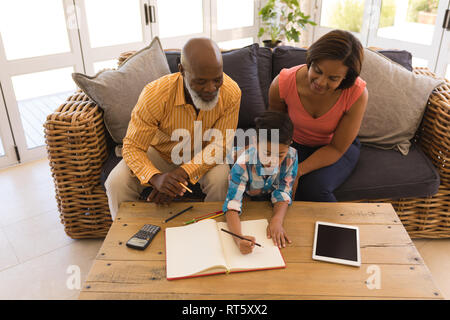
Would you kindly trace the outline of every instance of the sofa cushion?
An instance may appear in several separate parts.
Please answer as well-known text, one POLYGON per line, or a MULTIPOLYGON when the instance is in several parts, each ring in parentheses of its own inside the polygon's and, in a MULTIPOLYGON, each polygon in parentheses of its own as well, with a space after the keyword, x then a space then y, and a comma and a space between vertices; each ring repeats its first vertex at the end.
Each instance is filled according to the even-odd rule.
POLYGON ((121 143, 126 134, 132 111, 145 85, 165 75, 170 73, 168 65, 158 37, 154 37, 150 45, 140 50, 128 58, 119 66, 117 70, 104 70, 91 77, 80 73, 73 73, 72 76, 75 82, 104 112, 104 121, 107 129, 116 143, 121 143))
POLYGON ((243 48, 222 53, 223 61, 223 71, 228 75, 238 84, 242 92, 240 109, 239 113, 238 128, 246 129, 255 126, 254 118, 266 110, 259 81, 257 58, 259 45, 257 43, 243 48))
POLYGON ((405 50, 377 50, 377 52, 382 54, 384 56, 397 63, 401 65, 408 70, 411 71, 413 70, 412 63, 412 54, 409 52, 405 50))
MULTIPOLYGON (((290 46, 279 46, 274 49, 273 54, 273 67, 272 78, 275 78, 280 72, 284 68, 289 68, 298 65, 306 63, 306 57, 307 49, 303 48, 299 48, 290 46)), ((412 71, 412 57, 411 53, 405 50, 396 50, 380 50, 376 51, 395 62, 401 65, 407 69, 407 70, 412 71)))
POLYGON ((266 108, 268 108, 268 94, 269 90, 272 80, 272 49, 264 47, 258 47, 258 55, 257 59, 258 65, 258 76, 261 90, 264 101, 266 108))
POLYGON ((438 190, 440 181, 438 172, 429 159, 416 144, 412 144, 409 154, 405 156, 398 152, 393 150, 383 150, 367 146, 362 146, 359 160, 354 170, 350 176, 334 193, 338 201, 349 201, 365 199, 394 199, 414 197, 424 197, 434 195, 438 190))
POLYGON ((178 69, 178 65, 180 61, 181 53, 181 51, 179 50, 167 50, 169 51, 165 51, 165 54, 169 67, 171 73, 174 73, 179 71, 178 69))
MULTIPOLYGON (((268 108, 268 93, 270 85, 272 81, 272 51, 270 48, 262 47, 258 47, 257 54, 257 61, 258 77, 263 99, 265 104, 265 107, 268 108)), ((169 66, 171 73, 178 72, 178 65, 180 58, 181 52, 176 50, 166 50, 165 53, 169 66)), ((240 49, 233 49, 235 50, 225 51, 226 52, 230 52, 235 51, 240 49)))
POLYGON ((367 108, 358 135, 362 143, 385 149, 396 149, 405 155, 409 152, 410 141, 414 136, 420 124, 429 96, 435 87, 444 82, 424 75, 416 75, 374 51, 365 48, 361 74, 361 78, 366 81, 369 94, 367 108))
POLYGON ((278 46, 273 50, 272 59, 272 78, 275 78, 280 72, 284 68, 290 68, 297 65, 306 64, 306 55, 307 49, 294 47, 290 46, 278 46))
POLYGON ((110 173, 115 167, 123 158, 118 156, 115 151, 118 147, 116 146, 112 147, 112 145, 108 151, 108 156, 102 167, 100 174, 100 182, 103 188, 105 188, 105 183, 110 173))

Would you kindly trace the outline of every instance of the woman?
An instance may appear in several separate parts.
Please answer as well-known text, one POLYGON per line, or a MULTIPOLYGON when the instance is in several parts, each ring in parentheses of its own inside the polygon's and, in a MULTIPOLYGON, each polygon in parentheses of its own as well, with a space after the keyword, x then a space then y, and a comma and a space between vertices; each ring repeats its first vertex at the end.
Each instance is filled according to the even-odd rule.
POLYGON ((363 58, 363 48, 361 44, 351 33, 340 30, 333 30, 322 37, 310 46, 307 52, 306 64, 282 70, 272 83, 269 92, 269 109, 288 112, 294 126, 294 134, 292 147, 297 148, 299 162, 298 171, 294 188, 295 200, 312 201, 335 202, 334 190, 347 179, 357 163, 360 146, 357 136, 366 107, 368 98, 368 94, 365 81, 359 77, 363 58))

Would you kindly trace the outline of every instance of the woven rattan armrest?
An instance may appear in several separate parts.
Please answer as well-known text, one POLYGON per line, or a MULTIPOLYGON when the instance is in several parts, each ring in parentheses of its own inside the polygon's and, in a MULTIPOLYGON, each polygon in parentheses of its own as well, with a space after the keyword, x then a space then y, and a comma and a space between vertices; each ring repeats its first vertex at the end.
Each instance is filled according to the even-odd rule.
MULTIPOLYGON (((432 161, 440 173, 441 186, 445 186, 449 191, 450 187, 450 83, 447 79, 445 84, 437 87, 429 97, 425 113, 420 127, 417 132, 417 139, 423 150, 432 161)), ((415 68, 414 73, 430 76, 436 78, 435 74, 431 72, 426 68, 415 68)))
MULTIPOLYGON (((447 80, 446 83, 436 88, 430 96, 428 100, 427 105, 422 122, 416 134, 416 140, 437 169, 440 176, 440 185, 437 193, 432 196, 416 198, 392 199, 374 199, 368 200, 362 199, 356 202, 384 202, 391 203, 396 211, 404 226, 411 238, 450 238, 450 135, 450 84, 447 80)), ((426 68, 414 68, 414 73, 437 77, 426 68)))
POLYGON ((104 237, 109 229, 111 220, 106 195, 100 183, 100 174, 102 166, 107 157, 103 112, 88 96, 81 91, 77 91, 53 113, 48 116, 44 125, 47 148, 51 171, 54 180, 56 197, 61 220, 65 227, 66 233, 73 238, 91 238, 104 237))

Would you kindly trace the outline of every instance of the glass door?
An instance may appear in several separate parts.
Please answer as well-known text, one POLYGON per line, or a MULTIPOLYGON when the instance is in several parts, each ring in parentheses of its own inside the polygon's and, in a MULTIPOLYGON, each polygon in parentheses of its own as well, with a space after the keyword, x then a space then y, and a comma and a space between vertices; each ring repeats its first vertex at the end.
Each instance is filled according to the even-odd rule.
POLYGON ((403 49, 412 53, 413 57, 413 66, 428 67, 431 71, 436 71, 435 67, 438 59, 439 51, 443 37, 443 30, 442 25, 444 18, 445 12, 448 7, 449 0, 374 0, 373 5, 375 9, 369 30, 368 45, 377 47, 403 49))
POLYGON ((164 49, 181 49, 188 39, 195 37, 210 37, 210 0, 150 0, 150 12, 149 19, 151 20, 152 34, 159 36, 164 49))
POLYGON ((43 124, 48 114, 56 109, 75 88, 70 74, 75 71, 80 72, 84 71, 78 35, 74 18, 74 9, 72 0, 55 1, 51 0, 32 1, 28 0, 6 0, 0 2, 0 80, 3 96, 0 112, 1 133, 3 153, 7 156, 11 156, 11 150, 16 150, 21 162, 46 157, 43 124), (8 139, 8 131, 12 132, 13 137, 8 139))
POLYGON ((239 48, 257 42, 258 25, 259 21, 258 16, 258 12, 260 5, 260 0, 150 0, 151 7, 150 16, 153 35, 159 35, 164 49, 181 49, 188 40, 193 37, 207 37, 213 39, 223 49, 239 48))
POLYGON ((366 47, 379 47, 377 48, 408 50, 413 56, 413 67, 427 67, 439 76, 443 76, 448 72, 449 58, 449 41, 448 31, 442 28, 445 13, 449 6, 449 0, 317 0, 314 12, 315 21, 319 21, 318 26, 314 28, 313 41, 333 29, 342 29, 352 32, 362 43, 366 47))
POLYGON ((12 136, 9 122, 6 108, 5 108, 3 96, 0 89, 0 168, 12 165, 18 163, 18 160, 15 153, 15 144, 12 136))
POLYGON ((314 21, 316 21, 317 25, 313 30, 313 42, 325 34, 332 30, 337 29, 345 30, 350 32, 364 44, 367 43, 367 38, 369 26, 369 22, 371 13, 371 4, 372 0, 316 0, 315 8, 313 11, 314 21))
POLYGON ((149 18, 150 10, 150 6, 148 0, 74 0, 81 41, 86 74, 91 75, 104 68, 117 68, 117 59, 121 53, 134 50, 139 50, 150 44, 152 37, 149 18))
POLYGON ((212 39, 216 41, 221 49, 225 50, 238 48, 258 42, 257 36, 259 27, 259 20, 258 13, 261 5, 259 0, 211 0, 211 19, 212 23, 211 34, 212 39))
POLYGON ((450 1, 448 1, 447 13, 446 16, 448 25, 443 31, 442 39, 438 57, 436 65, 436 74, 445 78, 450 81, 450 27, 449 29, 450 23, 450 1))

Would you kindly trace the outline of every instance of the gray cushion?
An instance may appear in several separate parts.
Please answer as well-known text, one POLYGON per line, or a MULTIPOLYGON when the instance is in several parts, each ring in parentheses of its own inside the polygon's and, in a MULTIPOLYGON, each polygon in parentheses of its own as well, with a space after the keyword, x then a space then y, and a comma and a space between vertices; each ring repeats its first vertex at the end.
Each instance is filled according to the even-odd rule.
POLYGON ((412 144, 410 151, 406 157, 394 150, 383 150, 362 145, 359 160, 353 172, 350 176, 334 193, 338 201, 348 201, 366 199, 385 199, 383 198, 395 199, 413 197, 422 197, 434 195, 438 190, 440 182, 439 175, 436 169, 428 158, 416 144, 412 144))
POLYGON ((145 85, 165 75, 170 73, 166 59, 159 40, 156 36, 149 46, 140 50, 127 59, 117 70, 108 70, 102 71, 91 77, 83 74, 77 73, 72 74, 73 79, 78 86, 104 111, 104 119, 106 127, 116 143, 121 143, 126 134, 132 111, 145 85))
POLYGON ((427 76, 414 74, 383 56, 377 52, 364 48, 364 58, 360 77, 366 81, 369 94, 367 106, 358 135, 362 143, 385 149, 396 149, 405 155, 409 152, 410 141, 414 136, 420 124, 429 97, 434 88, 444 81, 427 76))

